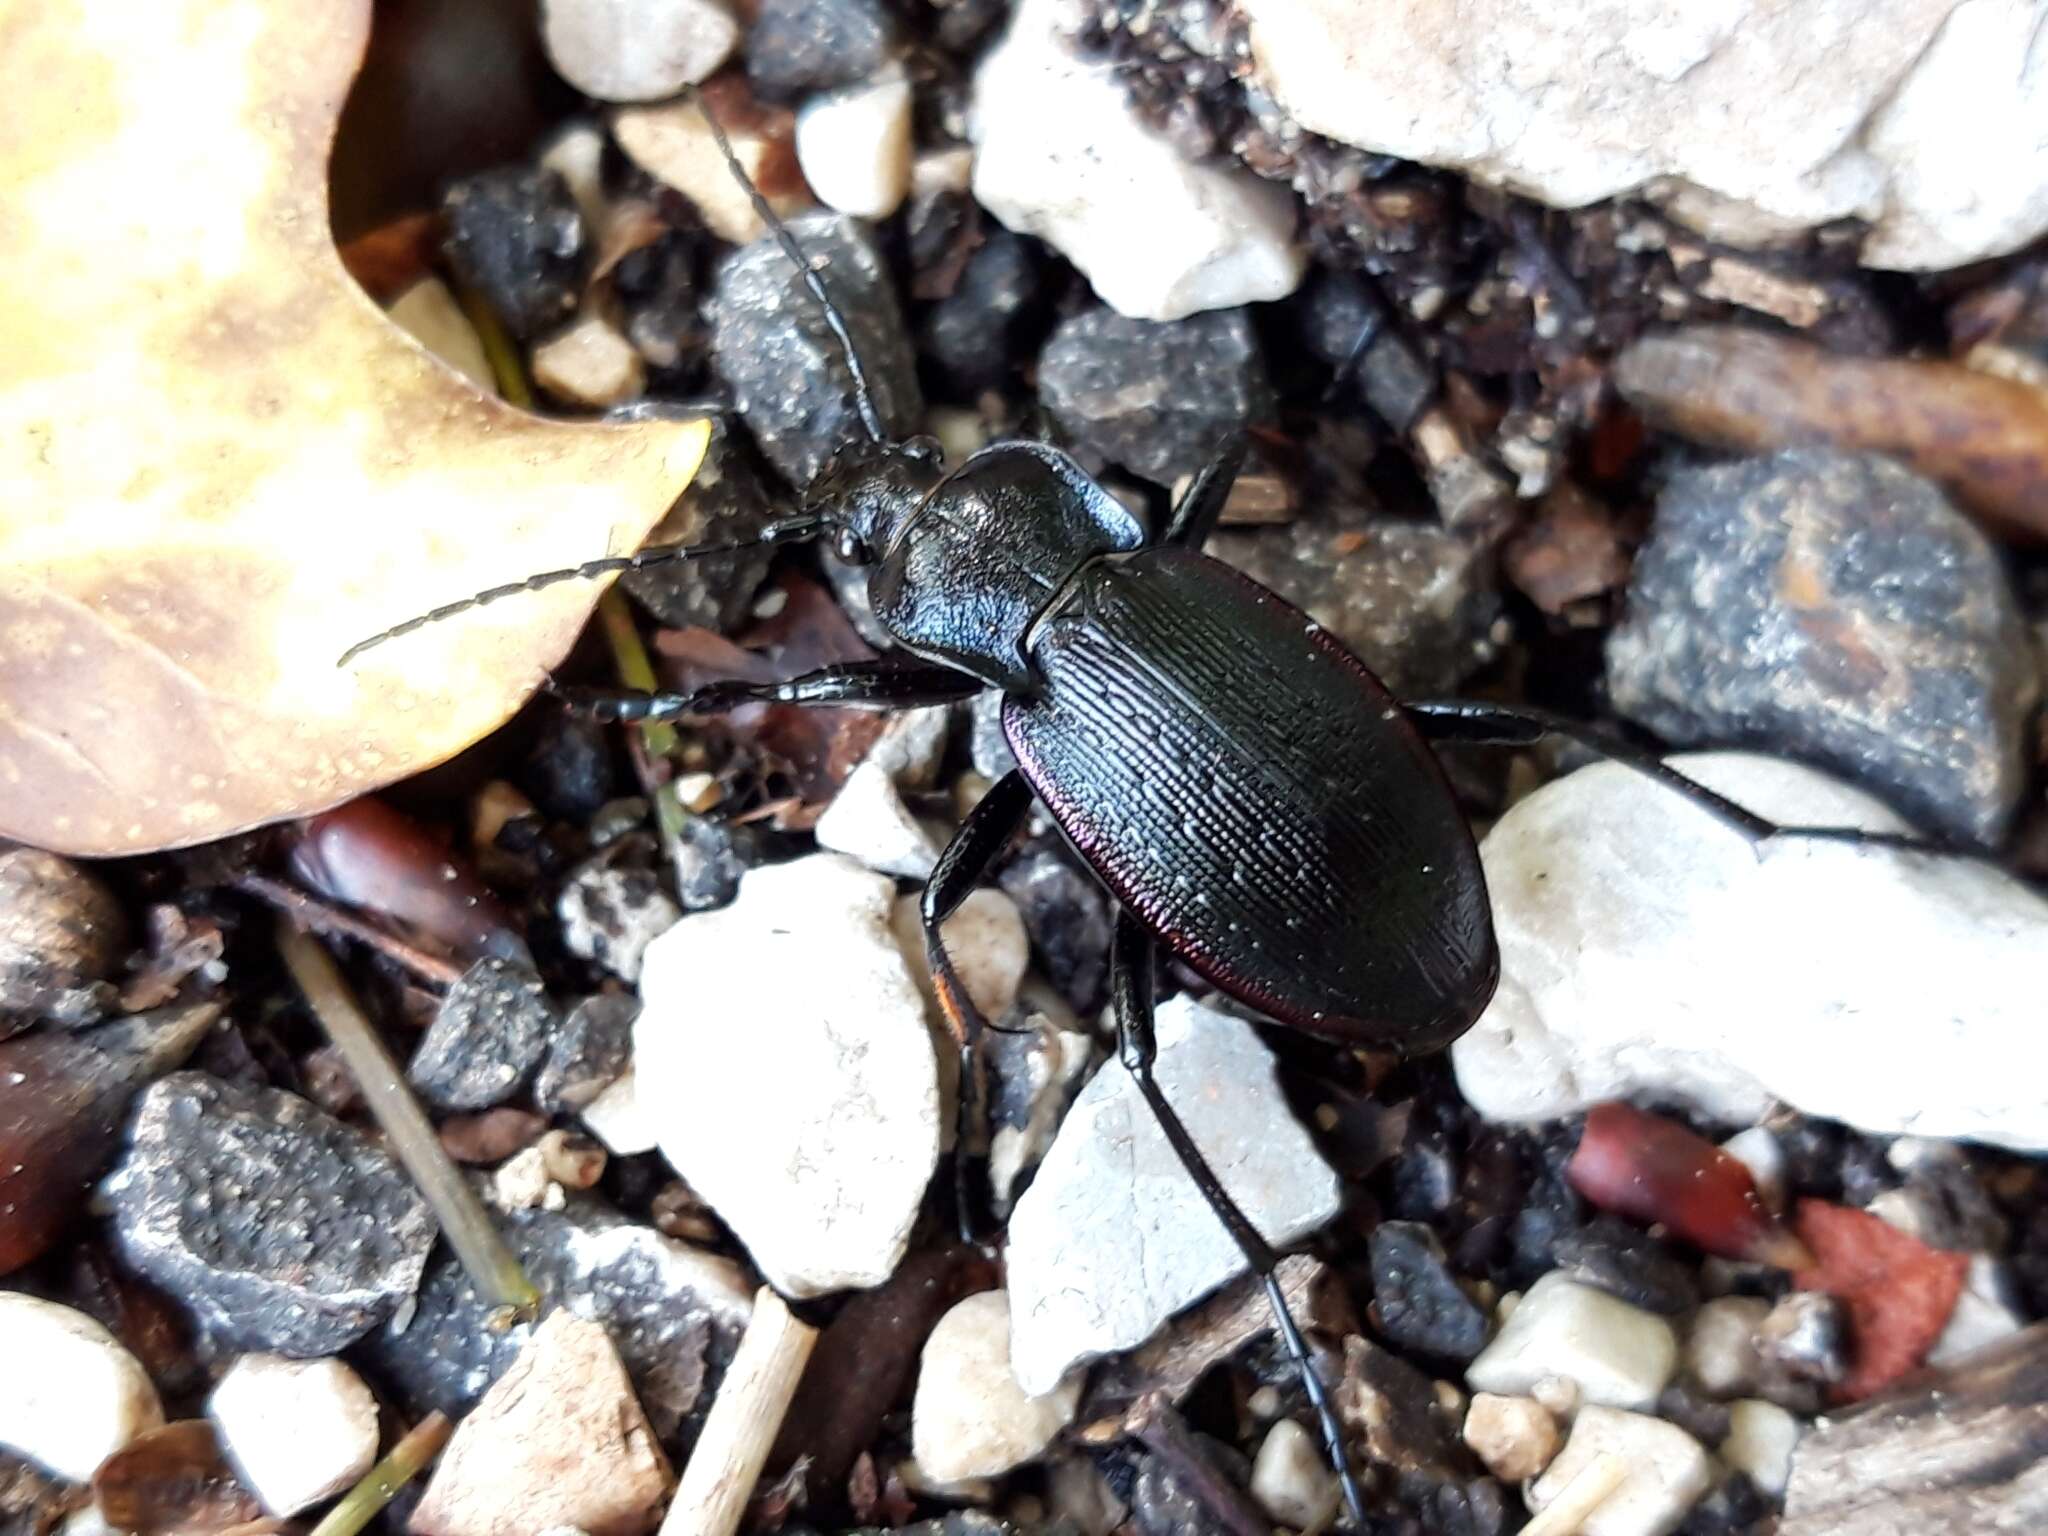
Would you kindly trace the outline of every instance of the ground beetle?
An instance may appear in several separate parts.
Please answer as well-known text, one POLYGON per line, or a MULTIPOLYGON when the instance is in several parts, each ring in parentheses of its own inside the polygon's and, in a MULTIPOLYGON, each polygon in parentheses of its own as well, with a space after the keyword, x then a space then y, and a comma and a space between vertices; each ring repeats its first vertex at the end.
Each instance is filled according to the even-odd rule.
POLYGON ((985 793, 936 863, 922 897, 922 924, 934 987, 962 1060, 962 1127, 970 1115, 973 1049, 986 1028, 947 955, 940 926, 989 873, 1036 800, 1117 899, 1110 989, 1120 1057, 1201 1193, 1261 1278, 1356 1525, 1369 1524, 1335 1413, 1275 1278, 1277 1258, 1210 1169, 1154 1079, 1153 964, 1157 945, 1261 1014, 1327 1040, 1420 1054, 1446 1047, 1477 1020, 1498 982, 1499 956, 1475 841, 1429 743, 1528 746, 1553 733, 1657 778, 1754 843, 1785 831, 1620 741, 1547 711, 1469 700, 1397 700, 1335 636, 1245 575, 1201 553, 1245 454, 1242 439, 1227 443, 1184 491, 1158 537, 1060 449, 1026 439, 991 444, 949 472, 930 439, 888 440, 846 327, 818 272, 742 170, 713 119, 727 162, 816 299, 846 361, 867 439, 843 450, 807 491, 803 513, 744 541, 660 546, 506 584, 421 615, 354 646, 341 660, 423 625, 518 592, 736 549, 825 538, 841 560, 866 567, 873 610, 902 653, 771 684, 720 681, 684 694, 562 690, 597 719, 642 722, 724 710, 752 700, 807 705, 935 706, 1000 689, 1003 728, 1018 765, 985 793))

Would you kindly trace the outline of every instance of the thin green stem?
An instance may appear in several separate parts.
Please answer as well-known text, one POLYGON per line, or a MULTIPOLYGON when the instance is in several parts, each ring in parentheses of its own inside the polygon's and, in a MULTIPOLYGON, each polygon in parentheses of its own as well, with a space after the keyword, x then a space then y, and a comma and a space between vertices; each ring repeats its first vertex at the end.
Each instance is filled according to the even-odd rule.
POLYGON ((314 1528, 310 1536, 356 1536, 410 1480, 434 1460, 450 1436, 452 1425, 442 1413, 435 1411, 414 1427, 345 1495, 314 1528))
POLYGON ((533 408, 534 400, 516 345, 491 307, 472 289, 465 285, 457 285, 457 299, 477 334, 501 397, 510 404, 525 409, 533 408))
POLYGON ((541 1297, 495 1229, 473 1190, 445 1151, 431 1123, 329 955, 308 934, 282 918, 276 934, 280 953, 317 1019, 346 1062, 361 1089, 371 1113, 390 1140, 394 1152, 433 1209, 448 1240, 483 1299, 492 1306, 512 1307, 524 1313, 537 1310, 541 1297))

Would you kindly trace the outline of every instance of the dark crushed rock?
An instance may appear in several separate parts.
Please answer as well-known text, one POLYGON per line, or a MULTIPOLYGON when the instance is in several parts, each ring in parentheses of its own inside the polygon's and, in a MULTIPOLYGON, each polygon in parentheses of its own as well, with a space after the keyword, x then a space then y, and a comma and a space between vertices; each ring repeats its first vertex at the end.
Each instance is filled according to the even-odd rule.
POLYGON ((709 336, 702 322, 697 271, 700 242, 690 234, 673 230, 651 245, 622 258, 612 273, 612 289, 620 304, 625 335, 652 368, 674 374, 693 375, 708 356, 709 336))
POLYGON ((1675 1424, 1706 1446, 1719 1446, 1728 1434, 1732 1417, 1729 1403, 1708 1396, 1682 1372, 1662 1392, 1655 1407, 1655 1415, 1675 1424))
POLYGON ((1340 504, 1280 527, 1255 531, 1224 529, 1209 540, 1208 551, 1267 586, 1335 634, 1395 692, 1415 696, 1448 693, 1495 658, 1500 647, 1494 632, 1502 612, 1493 554, 1486 541, 1435 525, 1388 518, 1340 504))
MULTIPOLYGON (((702 543, 735 541, 752 537, 776 515, 755 454, 742 433, 725 418, 715 417, 705 457, 690 483, 689 493, 650 534, 649 543, 702 543)), ((773 549, 761 547, 687 560, 624 574, 620 581, 630 595, 662 623, 676 627, 698 626, 724 632, 741 622, 774 557, 773 549)))
POLYGON ((100 1017, 114 1001, 111 987, 103 984, 123 957, 129 927, 113 893, 80 866, 57 855, 33 848, 0 846, 0 1039, 5 1039, 43 1018, 67 1026, 89 1023, 100 1017))
POLYGON ((456 181, 444 196, 442 208, 447 230, 443 251, 460 280, 477 290, 514 336, 529 339, 568 319, 576 309, 589 261, 582 218, 565 180, 557 172, 512 165, 456 181))
POLYGON ((1490 1326, 1487 1314, 1458 1284, 1435 1232, 1417 1222, 1391 1221, 1377 1226, 1370 1239, 1375 1311, 1381 1333, 1401 1348, 1463 1362, 1471 1360, 1486 1344, 1490 1326))
POLYGON ((1776 1503, 1761 1492, 1745 1472, 1728 1471, 1691 1510, 1673 1536, 1751 1536, 1777 1508, 1776 1503))
POLYGON ((561 1021, 538 975, 529 969, 489 957, 472 965, 449 989, 435 1019, 416 1048, 407 1068, 408 1079, 426 1102, 444 1111, 483 1110, 508 1099, 533 1075, 561 1021))
POLYGON ((1464 1480, 1478 1469, 1457 1435, 1459 1420, 1443 1408, 1430 1377, 1395 1354, 1362 1337, 1346 1338, 1344 1374, 1333 1396, 1340 1418, 1352 1433, 1362 1435, 1368 1457, 1398 1475, 1432 1484, 1464 1480))
POLYGON ((1701 1301, 1695 1265, 1639 1228, 1612 1216, 1598 1216, 1581 1228, 1564 1234, 1553 1245, 1557 1265, 1574 1279, 1647 1310, 1669 1317, 1692 1311, 1701 1301))
POLYGON ((1382 302, 1357 275, 1346 272, 1322 272, 1308 289, 1301 303, 1302 331, 1310 350, 1333 369, 1352 368, 1349 376, 1374 413, 1396 432, 1405 431, 1428 405, 1438 389, 1436 374, 1399 333, 1382 302), (1355 361, 1352 353, 1369 331, 1371 337, 1355 361))
POLYGON ((551 1040, 534 1083, 535 1105, 550 1115, 569 1115, 584 1108, 625 1072, 630 1059, 632 1025, 640 1010, 639 1000, 629 993, 611 992, 586 998, 573 1008, 551 1040))
POLYGON ((746 871, 771 860, 773 835, 756 824, 732 822, 705 817, 688 817, 675 846, 673 863, 678 901, 685 912, 710 910, 730 904, 737 896, 741 878, 746 871))
POLYGON ((745 46, 747 76, 756 93, 772 100, 789 101, 806 92, 850 84, 871 75, 887 61, 898 45, 899 27, 885 0, 763 0, 746 35, 745 46))
POLYGON ((1060 323, 1039 356, 1038 396, 1067 441, 1082 454, 1109 461, 1163 485, 1200 469, 1229 435, 1263 414, 1268 396, 1257 340, 1244 310, 1208 312, 1170 323, 1129 319, 1102 305, 1060 323))
POLYGON ((1084 1018, 1101 1008, 1105 994, 1111 923, 1109 900, 1097 880, 1048 845, 1022 852, 997 875, 999 886, 1016 904, 1029 935, 1038 967, 1057 992, 1084 1018))
POLYGON ((611 739, 604 725, 560 708, 547 714, 519 770, 519 785, 539 809, 555 819, 585 823, 613 798, 615 787, 611 739))
POLYGON ((2026 783, 2027 722, 2039 689, 2034 645, 1997 552, 1933 485, 1884 458, 1799 449, 1676 475, 1660 497, 1650 539, 1636 557, 1624 619, 1607 641, 1607 675, 1616 709, 1673 742, 1755 746, 1808 759, 1864 783, 1933 831, 1989 844, 2002 838, 2026 783))
POLYGON ((1511 1499, 1505 1487, 1495 1478, 1484 1475, 1468 1479, 1446 1481, 1425 1490, 1416 1498, 1418 1525, 1395 1527, 1400 1531, 1415 1530, 1417 1536, 1501 1536, 1509 1529, 1511 1509, 1520 1514, 1520 1499, 1511 1499))
POLYGON ((950 388, 966 398, 1002 382, 1014 367, 1015 339, 1041 305, 1044 271, 1034 242, 996 227, 968 259, 951 294, 934 305, 922 324, 922 349, 950 388))
MULTIPOLYGON (((974 1509, 952 1510, 942 1517, 886 1529, 890 1536, 1027 1536, 1028 1532, 1043 1531, 1050 1536, 1081 1536, 1076 1528, 1064 1522, 1056 1522, 1043 1526, 1021 1526, 974 1509)), ((859 1527, 847 1536, 883 1536, 884 1527, 859 1527)), ((799 1528, 791 1528, 793 1536, 799 1528)))
POLYGON ((177 1072, 143 1093, 131 1127, 129 1151, 101 1188, 111 1214, 113 1240, 129 1264, 191 1310, 207 1330, 225 1345, 311 1358, 341 1350, 383 1321, 418 1288, 436 1230, 432 1215, 411 1182, 377 1143, 291 1093, 221 1080, 199 1072, 177 1072))
MULTIPOLYGON (((672 1453, 687 1447, 745 1325, 753 1294, 735 1264, 661 1236, 652 1228, 629 1221, 595 1198, 572 1195, 564 1211, 516 1210, 493 1214, 500 1231, 543 1298, 542 1314, 560 1304, 604 1324, 637 1388, 648 1418, 672 1453)), ((414 1310, 365 1341, 369 1357, 411 1412, 437 1409, 457 1417, 471 1408, 524 1345, 532 1325, 502 1327, 452 1254, 442 1251, 429 1267, 414 1310)))
MULTIPOLYGON (((794 485, 807 486, 841 446, 864 437, 847 365, 814 298, 773 238, 765 238, 728 255, 719 268, 711 307, 717 367, 766 458, 794 485)), ((793 233, 844 315, 886 431, 900 438, 916 429, 923 412, 913 360, 891 278, 872 238, 858 221, 830 213, 813 213, 789 222, 793 233)))
MULTIPOLYGON (((1221 1529, 1208 1504, 1179 1478, 1157 1456, 1143 1450, 1132 1452, 1127 1472, 1120 1476, 1114 1465, 1104 1469, 1113 1489, 1129 1504, 1132 1523, 1141 1536, 1217 1536, 1221 1529)), ((1249 1485, 1250 1463, 1238 1450, 1199 1432, 1192 1436, 1200 1451, 1239 1490, 1249 1485)))

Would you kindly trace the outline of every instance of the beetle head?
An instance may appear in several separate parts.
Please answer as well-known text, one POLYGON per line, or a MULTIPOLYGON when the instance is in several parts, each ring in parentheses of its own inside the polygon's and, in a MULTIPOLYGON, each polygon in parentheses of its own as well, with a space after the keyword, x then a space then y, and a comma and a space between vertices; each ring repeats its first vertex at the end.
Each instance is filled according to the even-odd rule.
POLYGON ((899 443, 852 442, 829 462, 806 495, 805 511, 829 519, 835 528, 834 553, 851 564, 871 564, 891 545, 907 520, 944 476, 940 448, 934 439, 918 436, 899 443))

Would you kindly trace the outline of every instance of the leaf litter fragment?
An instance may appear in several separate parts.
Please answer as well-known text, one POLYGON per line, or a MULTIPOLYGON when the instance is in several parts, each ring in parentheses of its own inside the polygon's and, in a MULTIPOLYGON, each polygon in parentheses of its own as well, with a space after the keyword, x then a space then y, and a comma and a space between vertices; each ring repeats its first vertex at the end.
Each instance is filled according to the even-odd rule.
POLYGON ((707 435, 703 422, 548 423, 486 396, 388 321, 346 274, 328 227, 327 161, 335 124, 368 36, 370 0, 301 7, 280 0, 51 0, 8 7, 0 80, 10 127, 0 151, 0 649, 0 834, 70 853, 105 855, 182 845, 332 805, 445 759, 505 720, 567 648, 598 592, 578 583, 435 626, 340 670, 333 661, 351 642, 440 602, 511 578, 637 547, 693 474, 707 435))

